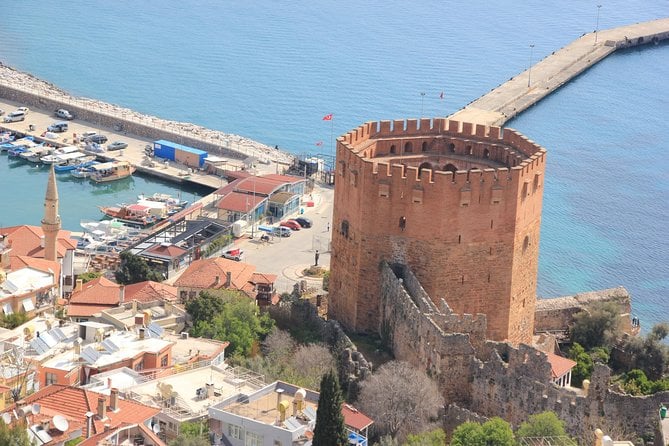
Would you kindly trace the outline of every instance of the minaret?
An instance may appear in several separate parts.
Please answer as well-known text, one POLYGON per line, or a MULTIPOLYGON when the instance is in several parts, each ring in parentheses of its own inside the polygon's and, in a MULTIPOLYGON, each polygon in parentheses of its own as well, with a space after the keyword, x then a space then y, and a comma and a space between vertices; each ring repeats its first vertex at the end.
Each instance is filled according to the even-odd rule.
POLYGON ((58 194, 56 182, 54 165, 52 163, 50 171, 44 206, 45 207, 44 216, 41 223, 44 234, 45 259, 55 261, 57 261, 57 249, 56 249, 58 233, 61 228, 61 220, 58 211, 58 194))

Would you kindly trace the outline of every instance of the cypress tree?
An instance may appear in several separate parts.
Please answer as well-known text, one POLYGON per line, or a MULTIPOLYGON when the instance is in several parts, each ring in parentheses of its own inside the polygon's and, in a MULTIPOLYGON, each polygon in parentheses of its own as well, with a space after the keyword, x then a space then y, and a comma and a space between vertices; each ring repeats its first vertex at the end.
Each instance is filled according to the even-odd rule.
POLYGON ((320 388, 320 393, 313 439, 313 446, 342 446, 347 444, 347 437, 345 428, 344 419, 341 409, 343 398, 337 377, 332 369, 322 377, 320 388))

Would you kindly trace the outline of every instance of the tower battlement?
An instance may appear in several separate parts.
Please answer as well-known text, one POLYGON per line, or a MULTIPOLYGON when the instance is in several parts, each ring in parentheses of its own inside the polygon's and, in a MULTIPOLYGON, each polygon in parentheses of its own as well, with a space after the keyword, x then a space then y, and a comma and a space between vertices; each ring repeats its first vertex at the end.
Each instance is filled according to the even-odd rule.
POLYGON ((338 138, 337 151, 331 291, 331 307, 334 317, 353 330, 378 330, 378 289, 370 275, 377 273, 380 261, 405 264, 414 272, 436 305, 442 298, 456 314, 487 314, 488 336, 493 339, 526 342, 531 339, 534 309, 541 201, 546 150, 514 130, 441 119, 368 122, 338 138))

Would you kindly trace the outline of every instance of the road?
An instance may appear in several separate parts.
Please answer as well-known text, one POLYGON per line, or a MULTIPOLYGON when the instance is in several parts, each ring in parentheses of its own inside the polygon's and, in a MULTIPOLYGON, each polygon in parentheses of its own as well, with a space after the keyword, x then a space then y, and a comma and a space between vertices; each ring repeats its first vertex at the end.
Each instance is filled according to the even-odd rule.
POLYGON ((255 231, 253 239, 243 239, 235 244, 245 252, 242 261, 256 266, 256 272, 270 273, 278 275, 276 287, 279 292, 291 290, 294 283, 299 280, 304 279, 308 280, 309 284, 315 286, 320 285, 320 281, 301 277, 301 271, 315 263, 315 251, 319 250, 319 265, 329 269, 330 257, 329 245, 331 240, 332 222, 333 187, 316 186, 312 194, 315 204, 313 208, 304 207, 305 211, 304 216, 314 221, 311 228, 294 231, 290 237, 273 237, 269 243, 263 243, 259 239, 263 232, 255 231))

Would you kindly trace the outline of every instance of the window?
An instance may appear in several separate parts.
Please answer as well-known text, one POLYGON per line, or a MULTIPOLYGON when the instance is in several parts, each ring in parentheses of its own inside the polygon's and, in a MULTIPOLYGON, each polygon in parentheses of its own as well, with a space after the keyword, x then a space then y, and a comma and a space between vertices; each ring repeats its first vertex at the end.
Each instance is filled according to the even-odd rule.
POLYGON ((381 183, 383 184, 379 184, 379 197, 389 197, 390 193, 390 191, 389 184, 385 184, 381 183))
POLYGON ((390 150, 390 154, 394 154, 396 153, 396 149, 395 145, 391 145, 390 150))
POLYGON ((404 148, 404 152, 409 153, 411 153, 413 151, 413 147, 411 142, 406 142, 404 148))
POLYGON ((232 424, 228 424, 228 437, 240 440, 242 439, 242 431, 243 433, 241 426, 236 425, 232 424))
POLYGON ((45 378, 45 385, 47 386, 53 384, 57 384, 57 377, 55 374, 51 373, 46 373, 45 378))
POLYGON ((455 153, 455 145, 452 143, 451 142, 448 146, 448 148, 449 152, 454 153, 455 153))
POLYGON ((162 357, 160 361, 160 366, 162 367, 166 367, 168 364, 168 355, 166 355, 162 357))
POLYGON ((341 234, 346 238, 348 238, 349 232, 349 224, 347 220, 343 220, 341 224, 341 234))
POLYGON ((134 367, 135 372, 136 371, 140 371, 144 369, 144 361, 143 359, 137 363, 134 367))
POLYGON ((424 152, 428 151, 428 149, 429 147, 427 142, 423 142, 422 145, 422 151, 424 152))
POLYGON ((187 297, 187 291, 180 291, 180 299, 184 302, 186 301, 187 297))
POLYGON ((247 431, 246 434, 245 442, 245 446, 262 446, 263 444, 263 436, 250 432, 247 431))

